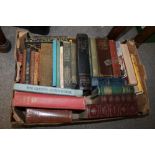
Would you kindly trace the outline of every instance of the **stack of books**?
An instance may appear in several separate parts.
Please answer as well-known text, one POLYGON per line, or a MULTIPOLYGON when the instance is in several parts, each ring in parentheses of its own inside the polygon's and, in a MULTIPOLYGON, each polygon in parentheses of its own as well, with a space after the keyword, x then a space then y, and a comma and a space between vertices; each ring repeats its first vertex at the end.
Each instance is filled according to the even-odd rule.
POLYGON ((53 124, 61 123, 59 124, 67 123, 67 124, 78 121, 110 118, 123 117, 131 117, 139 115, 139 103, 138 96, 145 93, 144 83, 138 66, 139 62, 135 45, 133 41, 128 41, 125 43, 116 42, 112 40, 108 40, 107 38, 90 38, 85 34, 77 34, 76 38, 64 37, 40 36, 34 36, 28 33, 18 32, 16 48, 16 72, 12 105, 13 109, 13 119, 17 122, 23 122, 27 124, 42 124, 46 123, 53 124))

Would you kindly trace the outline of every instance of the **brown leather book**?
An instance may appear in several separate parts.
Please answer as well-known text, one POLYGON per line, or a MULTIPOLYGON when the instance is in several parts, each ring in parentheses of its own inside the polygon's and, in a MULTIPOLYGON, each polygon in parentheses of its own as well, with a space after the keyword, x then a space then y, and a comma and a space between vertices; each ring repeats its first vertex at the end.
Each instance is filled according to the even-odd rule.
POLYGON ((99 69, 99 73, 101 77, 106 76, 111 76, 113 75, 112 71, 112 67, 111 58, 110 52, 108 39, 104 38, 105 39, 101 38, 96 38, 97 51, 98 57, 99 69))
POLYGON ((34 65, 35 61, 34 63, 35 59, 35 51, 31 51, 31 55, 30 64, 30 84, 34 84, 34 65))
POLYGON ((26 49, 24 49, 23 52, 23 58, 22 65, 21 78, 21 83, 25 83, 25 78, 26 74, 25 76, 26 68, 26 49))
POLYGON ((30 108, 26 109, 26 123, 71 123, 72 121, 72 111, 66 110, 62 110, 40 109, 33 109, 30 108))
POLYGON ((39 73, 39 84, 45 86, 51 86, 52 82, 52 45, 49 43, 42 43, 41 45, 40 56, 39 73))

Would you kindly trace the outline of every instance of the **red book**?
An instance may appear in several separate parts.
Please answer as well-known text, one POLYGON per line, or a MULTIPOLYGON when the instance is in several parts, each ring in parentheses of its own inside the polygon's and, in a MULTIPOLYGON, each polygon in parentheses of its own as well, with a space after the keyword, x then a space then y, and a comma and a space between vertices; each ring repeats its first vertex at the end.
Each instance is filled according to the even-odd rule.
POLYGON ((118 60, 117 52, 116 49, 116 45, 114 40, 109 40, 109 44, 111 56, 112 65, 113 73, 114 77, 118 77, 121 76, 121 72, 120 67, 118 60))
POLYGON ((41 94, 35 93, 31 93, 19 92, 15 91, 13 101, 13 106, 24 107, 30 107, 45 108, 62 109, 82 110, 85 110, 85 98, 83 97, 77 97, 57 95, 41 94))

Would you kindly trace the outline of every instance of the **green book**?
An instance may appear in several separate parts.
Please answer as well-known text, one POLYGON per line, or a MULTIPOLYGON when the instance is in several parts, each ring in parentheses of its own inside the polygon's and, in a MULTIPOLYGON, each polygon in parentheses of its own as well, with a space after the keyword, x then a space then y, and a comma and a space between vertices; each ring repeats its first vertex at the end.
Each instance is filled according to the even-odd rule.
POLYGON ((60 41, 57 40, 57 82, 56 80, 57 84, 56 82, 57 87, 60 87, 60 41))

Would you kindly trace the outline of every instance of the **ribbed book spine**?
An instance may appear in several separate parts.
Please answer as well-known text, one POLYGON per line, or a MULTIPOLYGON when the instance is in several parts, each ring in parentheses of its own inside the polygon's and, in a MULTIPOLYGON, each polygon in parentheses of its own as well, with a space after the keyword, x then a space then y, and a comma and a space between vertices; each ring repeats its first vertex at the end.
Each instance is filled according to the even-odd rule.
POLYGON ((30 64, 31 52, 30 48, 27 48, 26 61, 26 70, 25 77, 26 75, 25 79, 25 83, 28 83, 26 84, 30 83, 30 64))
POLYGON ((15 85, 14 83, 14 90, 19 91, 29 92, 36 93, 51 94, 62 95, 77 96, 83 96, 83 91, 78 89, 74 89, 62 88, 53 87, 41 86, 36 85, 24 84, 20 84, 16 83, 15 85))
POLYGON ((53 79, 52 86, 55 86, 56 88, 57 80, 57 40, 55 39, 54 38, 52 46, 53 50, 53 79))
POLYGON ((60 88, 64 88, 64 84, 63 71, 63 44, 64 43, 60 42, 60 88))
POLYGON ((57 81, 56 79, 57 83, 57 87, 60 87, 60 41, 57 41, 57 81))

